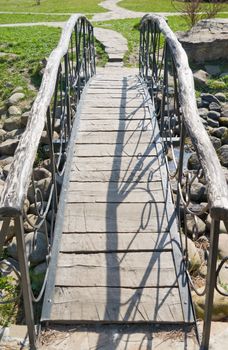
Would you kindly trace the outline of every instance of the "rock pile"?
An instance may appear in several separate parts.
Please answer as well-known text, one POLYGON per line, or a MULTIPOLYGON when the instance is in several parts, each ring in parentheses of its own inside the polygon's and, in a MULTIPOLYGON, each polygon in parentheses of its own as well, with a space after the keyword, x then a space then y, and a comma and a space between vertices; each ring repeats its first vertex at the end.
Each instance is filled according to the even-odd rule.
MULTIPOLYGON (((50 170, 50 160, 40 157, 35 162, 33 174, 35 187, 39 189, 38 201, 35 205, 35 196, 33 184, 31 184, 28 190, 28 197, 24 204, 24 214, 25 212, 24 225, 26 251, 30 264, 30 273, 35 289, 39 289, 45 274, 46 268, 46 258, 48 254, 48 248, 46 236, 50 230, 51 220, 51 213, 48 213, 46 223, 40 226, 41 219, 39 213, 44 210, 48 199, 52 182, 52 176, 50 170), (36 230, 37 225, 41 227, 36 230)), ((0 195, 10 168, 16 148, 28 122, 30 115, 30 111, 33 101, 26 99, 22 88, 18 87, 13 92, 0 111, 0 195)), ((5 261, 18 267, 17 258, 17 246, 15 234, 17 229, 14 224, 14 220, 11 220, 5 238, 5 245, 8 257, 5 261)), ((48 143, 47 132, 44 130, 41 141, 41 146, 46 147, 48 143)), ((55 138, 59 137, 57 130, 54 133, 55 138)), ((44 152, 44 158, 47 158, 44 152)), ((0 221, 0 230, 2 225, 0 221)))

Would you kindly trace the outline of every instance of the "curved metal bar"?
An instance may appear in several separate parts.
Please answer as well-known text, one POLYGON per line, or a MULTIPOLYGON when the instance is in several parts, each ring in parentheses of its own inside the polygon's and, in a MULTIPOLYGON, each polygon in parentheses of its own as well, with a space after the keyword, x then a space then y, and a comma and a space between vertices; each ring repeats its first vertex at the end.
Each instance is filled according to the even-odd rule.
MULTIPOLYGON (((30 180, 38 146, 45 124, 47 112, 51 102, 55 89, 55 83, 57 80, 59 68, 62 59, 67 60, 68 56, 69 46, 72 35, 76 38, 76 45, 75 50, 76 60, 75 64, 71 63, 71 69, 74 73, 75 87, 80 94, 83 87, 88 80, 95 72, 95 66, 93 34, 93 28, 89 21, 83 15, 72 15, 63 30, 58 46, 52 52, 49 57, 44 73, 40 89, 31 110, 31 114, 25 131, 21 138, 16 151, 15 156, 10 168, 9 173, 2 192, 0 204, 0 214, 2 217, 7 216, 13 216, 22 213, 23 204, 26 196, 30 180), (83 36, 84 40, 78 40, 83 36), (31 144, 31 137, 34 142, 31 144), (88 44, 88 39, 91 42, 88 44)), ((69 59, 67 65, 69 67, 69 59)))
MULTIPOLYGON (((162 17, 152 14, 148 14, 142 18, 140 27, 141 31, 140 68, 140 72, 145 78, 147 82, 151 81, 151 89, 153 90, 161 83, 154 65, 158 66, 163 63, 157 58, 161 57, 164 61, 164 64, 168 64, 167 59, 167 51, 164 59, 161 55, 161 48, 159 47, 157 51, 157 57, 153 52, 150 58, 149 40, 151 40, 151 44, 152 49, 157 48, 160 42, 161 32, 164 36, 166 45, 164 50, 168 50, 174 63, 177 74, 180 101, 180 105, 183 117, 183 121, 188 132, 197 151, 205 176, 208 187, 208 196, 210 212, 212 217, 217 220, 225 220, 228 215, 228 192, 225 178, 219 161, 213 146, 200 120, 198 113, 195 97, 195 92, 192 72, 189 67, 187 55, 175 35, 162 17), (151 37, 148 39, 148 31, 151 31, 151 37), (151 58, 152 62, 150 67, 148 63, 151 58)), ((164 88, 166 88, 168 76, 165 68, 163 80, 164 88)))

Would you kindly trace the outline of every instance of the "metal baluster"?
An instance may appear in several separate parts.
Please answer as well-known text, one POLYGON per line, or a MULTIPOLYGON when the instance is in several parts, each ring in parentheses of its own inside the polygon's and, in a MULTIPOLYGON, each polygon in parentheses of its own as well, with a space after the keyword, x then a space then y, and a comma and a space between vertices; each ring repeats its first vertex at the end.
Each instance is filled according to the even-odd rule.
POLYGON ((200 350, 208 350, 209 348, 210 333, 211 327, 212 314, 213 306, 214 292, 216 281, 216 268, 218 249, 219 233, 220 221, 212 219, 210 235, 210 247, 208 265, 208 270, 206 282, 206 290, 205 309, 204 322, 202 340, 200 350))

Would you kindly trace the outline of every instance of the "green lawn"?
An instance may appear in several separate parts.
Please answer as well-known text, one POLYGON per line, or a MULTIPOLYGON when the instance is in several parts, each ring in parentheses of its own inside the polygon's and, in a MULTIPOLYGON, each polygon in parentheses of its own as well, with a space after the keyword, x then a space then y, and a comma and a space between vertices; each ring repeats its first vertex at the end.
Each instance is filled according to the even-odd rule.
POLYGON ((29 14, 0 14, 0 24, 22 23, 26 23, 45 22, 53 22, 58 21, 56 22, 65 21, 71 16, 67 15, 56 15, 58 16, 52 15, 47 15, 29 14))
POLYGON ((102 1, 100 0, 44 0, 40 0, 40 5, 36 5, 36 0, 0 0, 0 11, 4 11, 27 12, 33 12, 64 13, 78 13, 76 12, 85 13, 90 13, 105 12, 106 10, 97 5, 102 1))
MULTIPOLYGON (((172 4, 170 0, 124 0, 119 3, 119 6, 121 6, 128 9, 136 11, 147 12, 176 12, 176 11, 172 4)), ((224 7, 223 11, 228 11, 228 5, 227 3, 224 7)), ((179 8, 180 6, 180 2, 175 1, 175 3, 179 8)))
MULTIPOLYGON (((27 96, 34 94, 28 89, 28 84, 31 83, 37 87, 39 87, 41 81, 41 77, 39 74, 40 62, 43 58, 47 58, 56 46, 60 38, 61 30, 60 28, 56 28, 41 26, 33 26, 35 27, 0 28, 0 53, 1 51, 0 60, 0 106, 2 105, 3 101, 8 98, 11 92, 15 87, 19 86, 23 87, 27 96)), ((107 57, 101 44, 97 41, 95 42, 98 59, 98 65, 104 65, 107 61, 107 57)))

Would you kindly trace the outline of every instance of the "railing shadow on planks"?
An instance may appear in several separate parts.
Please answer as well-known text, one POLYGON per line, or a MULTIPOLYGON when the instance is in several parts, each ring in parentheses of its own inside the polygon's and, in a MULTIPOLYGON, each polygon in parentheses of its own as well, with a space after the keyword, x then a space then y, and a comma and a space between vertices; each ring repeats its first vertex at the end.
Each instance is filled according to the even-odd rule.
MULTIPOLYGON (((52 253, 52 246, 54 239, 56 213, 61 202, 61 184, 63 179, 67 155, 70 150, 70 143, 74 142, 75 130, 77 122, 77 107, 83 89, 87 82, 95 73, 95 58, 93 28, 86 18, 80 15, 73 15, 67 23, 63 31, 59 44, 49 57, 40 89, 31 111, 31 115, 25 131, 20 141, 1 196, 0 207, 0 217, 2 221, 0 240, 1 257, 9 227, 15 224, 15 229, 20 270, 20 282, 23 295, 25 314, 31 348, 36 349, 36 337, 34 325, 33 302, 40 301, 46 284, 48 269, 42 287, 37 296, 32 293, 30 278, 31 258, 38 239, 42 236, 46 242, 46 262, 48 266, 52 253), (33 242, 28 258, 25 247, 25 232, 33 232, 33 242), (34 205, 33 215, 37 216, 37 222, 31 222, 30 215, 26 211, 28 201, 34 205), (38 168, 41 164, 52 176, 46 179, 47 172, 39 173, 38 168)), ((216 270, 220 220, 227 220, 228 206, 228 195, 226 182, 216 153, 198 115, 192 73, 189 67, 187 57, 181 45, 162 17, 149 14, 142 19, 140 29, 140 51, 139 62, 141 83, 146 83, 152 100, 156 107, 156 111, 160 126, 164 151, 171 150, 175 169, 169 173, 173 186, 173 197, 179 219, 180 230, 183 234, 183 260, 187 271, 188 263, 186 217, 191 214, 195 221, 195 236, 197 240, 197 217, 206 212, 210 213, 212 220, 210 236, 210 247, 205 291, 206 301, 204 327, 201 348, 208 349, 212 311, 214 287, 219 291, 218 276, 220 269, 227 259, 223 259, 220 265, 216 270), (207 184, 208 205, 199 212, 191 211, 191 192, 192 184, 199 179, 207 184), (201 166, 196 171, 187 171, 184 166, 184 157, 187 137, 191 139, 189 147, 195 147, 201 166), (176 158, 176 146, 180 147, 176 158)), ((8 271, 2 263, 0 267, 3 274, 13 269, 9 262, 8 271)), ((188 272, 189 280, 194 290, 196 289, 188 272)))
MULTIPOLYGON (((3 275, 15 270, 11 263, 2 258, 2 252, 8 238, 7 236, 10 226, 14 225, 15 229, 18 257, 20 269, 19 279, 21 292, 18 297, 23 293, 24 309, 31 349, 36 349, 35 319, 34 321, 33 303, 37 303, 42 300, 48 274, 48 268, 52 253, 52 247, 54 239, 55 220, 58 207, 62 183, 65 170, 66 158, 70 145, 70 141, 77 122, 77 107, 83 90, 87 82, 95 73, 95 56, 93 28, 89 21, 82 15, 73 15, 66 24, 57 47, 52 52, 47 62, 40 89, 32 108, 26 129, 19 143, 7 178, 1 195, 0 210, 0 215, 2 222, 0 241, 0 271, 3 275), (44 255, 47 267, 44 280, 38 294, 31 287, 31 272, 34 262, 34 254, 44 255), (32 237, 32 244, 27 242, 24 235, 29 232, 32 237), (43 241, 43 252, 37 249, 38 241, 43 241)), ((8 301, 6 295, 3 303, 8 301)))
POLYGON ((196 294, 201 296, 205 295, 205 307, 204 324, 200 349, 205 350, 209 348, 209 344, 213 305, 214 289, 224 296, 228 295, 221 287, 219 283, 219 274, 223 265, 227 262, 228 256, 221 260, 218 267, 217 263, 220 222, 228 220, 228 195, 227 184, 217 154, 201 121, 198 113, 192 71, 190 70, 186 53, 164 19, 155 15, 149 14, 142 18, 140 29, 140 53, 139 57, 140 75, 147 84, 150 95, 155 104, 164 150, 172 158, 172 168, 167 164, 172 185, 173 199, 179 221, 179 230, 182 240, 183 257, 190 285, 196 294), (197 241, 200 237, 198 229, 198 218, 208 214, 211 218, 211 225, 209 239, 209 248, 205 250, 207 254, 207 271, 205 281, 205 287, 200 293, 189 274, 188 243, 187 239, 188 235, 187 220, 191 217, 194 221, 193 239, 197 241), (207 195, 207 204, 201 205, 196 209, 193 204, 194 203, 193 186, 198 182, 206 185, 205 191, 207 195), (196 152, 198 163, 195 170, 187 170, 185 162, 185 156, 187 151, 196 152))

